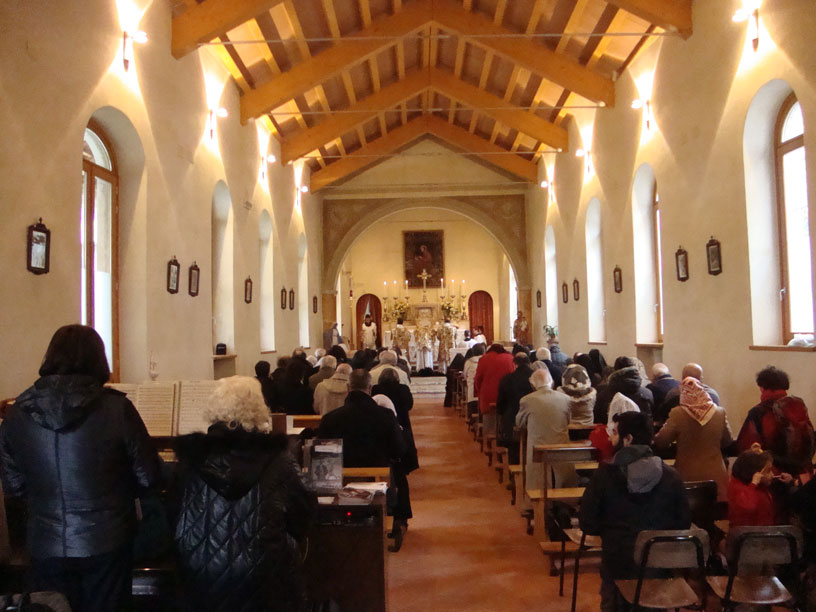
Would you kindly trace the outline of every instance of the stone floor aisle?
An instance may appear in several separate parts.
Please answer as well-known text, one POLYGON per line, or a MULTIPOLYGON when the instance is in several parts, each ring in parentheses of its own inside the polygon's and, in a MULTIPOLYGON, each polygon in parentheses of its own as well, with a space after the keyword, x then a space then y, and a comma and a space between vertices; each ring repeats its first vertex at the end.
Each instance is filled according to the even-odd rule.
MULTIPOLYGON (((569 611, 570 597, 558 597, 558 579, 550 577, 535 536, 528 536, 516 507, 509 504, 510 495, 497 482, 496 474, 479 452, 462 419, 436 401, 421 400, 412 411, 412 423, 418 448, 421 468, 410 476, 413 514, 402 550, 389 556, 389 592, 391 612, 450 611, 485 612, 569 611)), ((597 564, 590 564, 581 576, 578 610, 588 612, 599 608, 597 564)), ((568 594, 572 582, 568 580, 565 589, 568 594)))

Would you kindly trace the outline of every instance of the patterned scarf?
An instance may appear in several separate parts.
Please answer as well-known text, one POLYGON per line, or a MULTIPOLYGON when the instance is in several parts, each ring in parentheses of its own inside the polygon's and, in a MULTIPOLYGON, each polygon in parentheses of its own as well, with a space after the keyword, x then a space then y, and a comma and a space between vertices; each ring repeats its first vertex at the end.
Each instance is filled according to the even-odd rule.
POLYGON ((713 417, 715 405, 708 395, 700 381, 692 377, 687 377, 680 383, 680 405, 686 412, 692 418, 703 426, 713 417))

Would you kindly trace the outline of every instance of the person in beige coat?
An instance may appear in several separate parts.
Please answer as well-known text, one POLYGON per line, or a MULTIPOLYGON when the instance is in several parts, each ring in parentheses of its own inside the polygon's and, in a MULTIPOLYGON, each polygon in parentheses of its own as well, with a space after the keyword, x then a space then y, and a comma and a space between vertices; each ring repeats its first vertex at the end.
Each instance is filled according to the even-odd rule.
POLYGON ((727 501, 728 474, 723 457, 722 451, 731 445, 733 440, 725 409, 714 404, 700 380, 688 376, 680 383, 680 405, 672 409, 665 424, 655 437, 654 443, 657 448, 669 448, 673 442, 677 441, 676 468, 684 481, 713 480, 717 483, 719 501, 727 501))
POLYGON ((320 382, 315 389, 313 406, 314 412, 322 416, 335 409, 343 406, 348 392, 348 382, 352 369, 349 364, 339 364, 334 375, 320 382))

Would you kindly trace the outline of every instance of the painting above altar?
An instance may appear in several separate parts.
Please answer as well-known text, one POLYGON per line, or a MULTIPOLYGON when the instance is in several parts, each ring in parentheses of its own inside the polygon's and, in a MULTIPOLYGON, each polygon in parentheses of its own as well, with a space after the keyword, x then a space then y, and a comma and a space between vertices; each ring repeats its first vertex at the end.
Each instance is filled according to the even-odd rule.
POLYGON ((404 247, 404 259, 405 277, 409 288, 423 288, 423 279, 421 275, 425 276, 428 288, 441 286, 444 273, 443 230, 430 230, 426 231, 403 231, 404 247))

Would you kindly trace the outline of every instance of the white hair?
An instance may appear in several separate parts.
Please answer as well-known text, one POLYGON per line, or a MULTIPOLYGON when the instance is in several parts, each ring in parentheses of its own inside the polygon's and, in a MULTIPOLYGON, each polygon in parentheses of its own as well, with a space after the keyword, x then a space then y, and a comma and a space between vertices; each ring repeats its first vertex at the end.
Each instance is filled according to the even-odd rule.
POLYGON ((330 355, 325 355, 318 364, 322 367, 328 367, 336 370, 337 365, 337 361, 335 356, 330 355))
POLYGON ((322 348, 317 348, 314 353, 315 358, 319 360, 320 359, 327 354, 325 349, 321 347, 322 348))
POLYGON ((381 364, 396 365, 397 363, 397 357, 396 353, 390 350, 386 350, 380 354, 379 359, 381 364))
POLYGON ((248 431, 255 430, 265 432, 271 431, 270 413, 263 399, 260 382, 255 378, 243 376, 233 376, 219 380, 204 412, 204 418, 211 424, 221 422, 227 424, 231 429, 235 429, 239 426, 248 431))
POLYGON ((376 404, 380 406, 393 412, 395 417, 397 415, 394 404, 390 398, 383 394, 378 394, 372 397, 376 404))

